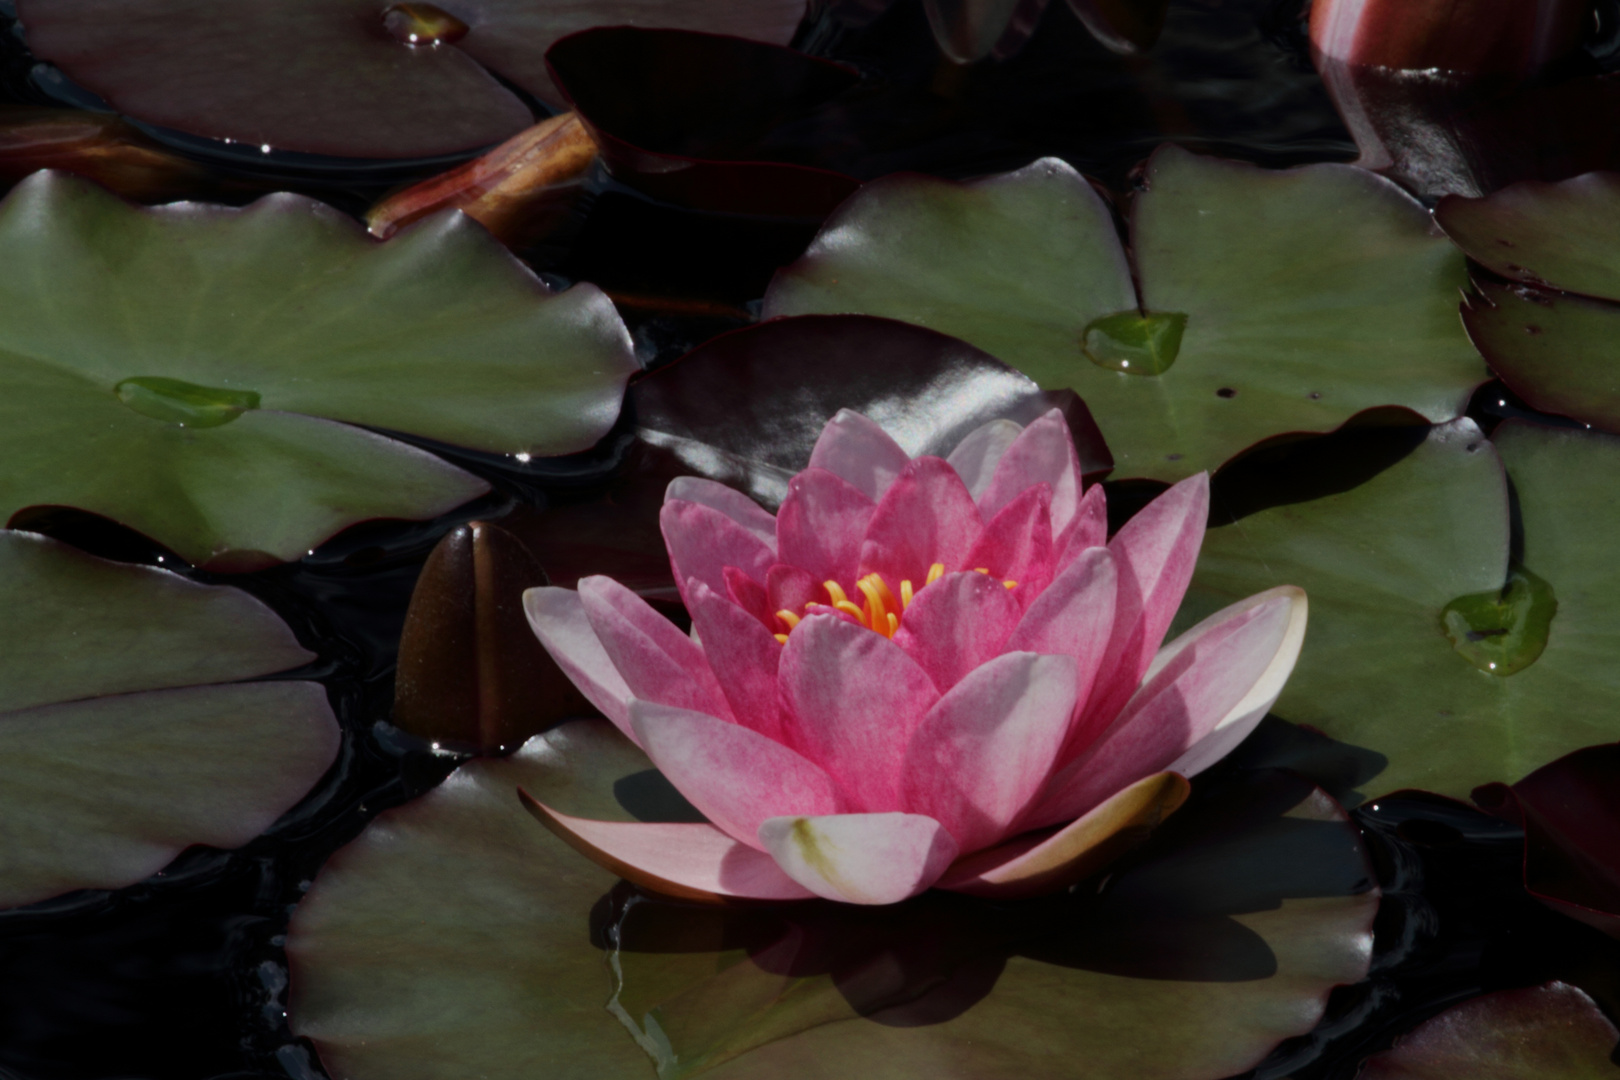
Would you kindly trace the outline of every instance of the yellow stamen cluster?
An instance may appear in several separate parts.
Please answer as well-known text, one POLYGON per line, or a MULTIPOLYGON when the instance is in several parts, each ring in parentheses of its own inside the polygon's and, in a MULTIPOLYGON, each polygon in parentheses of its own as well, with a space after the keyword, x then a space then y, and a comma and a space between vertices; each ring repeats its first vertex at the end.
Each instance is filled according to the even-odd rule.
MULTIPOLYGON (((805 614, 818 607, 828 607, 848 614, 865 627, 891 639, 898 630, 902 613, 912 604, 916 590, 909 579, 901 580, 898 600, 880 574, 870 573, 855 583, 864 600, 864 605, 857 605, 836 581, 829 580, 822 583, 830 601, 826 604, 811 602, 805 605, 805 614)), ((801 622, 803 615, 783 608, 774 614, 788 627, 789 633, 801 622)), ((945 573, 944 563, 933 563, 928 570, 924 587, 940 579, 945 573)), ((786 645, 788 633, 776 633, 774 638, 786 645)), ((1007 589, 1016 588, 1017 582, 1009 580, 1002 582, 1007 589)), ((977 572, 988 574, 988 568, 975 568, 977 572)))

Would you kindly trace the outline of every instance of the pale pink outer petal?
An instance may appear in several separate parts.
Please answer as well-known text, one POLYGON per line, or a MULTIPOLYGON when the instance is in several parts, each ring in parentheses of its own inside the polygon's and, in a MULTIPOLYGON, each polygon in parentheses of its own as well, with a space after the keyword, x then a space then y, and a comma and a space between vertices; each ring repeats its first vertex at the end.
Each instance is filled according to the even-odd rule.
POLYGON ((837 475, 825 469, 813 467, 796 474, 788 483, 788 492, 776 517, 776 543, 780 561, 806 570, 817 583, 834 579, 848 592, 853 590, 864 537, 876 509, 876 502, 837 475))
POLYGON ((790 635, 779 665, 779 689, 789 711, 794 748, 830 773, 858 811, 900 810, 899 780, 906 750, 913 731, 940 696, 927 673, 888 638, 828 614, 807 617, 790 635))
POLYGON ((710 900, 733 898, 760 900, 808 900, 815 895, 786 875, 770 855, 739 843, 707 823, 653 823, 602 821, 573 817, 546 806, 521 788, 518 795, 530 812, 558 837, 599 866, 642 887, 679 899, 710 900))
POLYGON ((950 453, 946 460, 960 475, 971 496, 978 502, 989 487, 997 466, 1002 456, 1023 430, 1022 426, 1011 420, 997 419, 980 426, 964 437, 950 453))
POLYGON ((1258 602, 1243 601, 1219 612, 1197 628, 1199 637, 1170 656, 1141 687, 1105 733, 1082 755, 1061 767, 1022 826, 1033 827, 1071 820, 1142 776, 1164 770, 1221 724, 1248 715, 1252 693, 1264 694, 1277 684, 1277 670, 1290 671, 1304 630, 1296 609, 1304 603, 1303 591, 1287 586, 1271 590, 1258 602))
MULTIPOLYGON (((1196 775, 1225 757, 1255 729, 1278 698, 1297 661, 1305 636, 1308 613, 1307 594, 1293 586, 1280 586, 1248 598, 1231 607, 1257 606, 1277 595, 1287 596, 1291 603, 1290 621, 1285 636, 1270 665, 1240 702, 1221 719, 1212 730, 1168 766, 1169 770, 1188 777, 1196 775)), ((1194 642, 1223 614, 1218 612, 1172 641, 1161 653, 1178 652, 1194 642)), ((1157 657, 1150 678, 1159 664, 1157 657)))
POLYGON ((759 848, 757 832, 763 820, 785 814, 809 816, 838 813, 844 804, 827 772, 789 748, 742 726, 702 713, 637 700, 630 704, 631 723, 649 757, 675 788, 717 827, 740 842, 759 848))
POLYGON ((779 866, 791 878, 816 894, 831 900, 857 904, 879 905, 895 903, 927 890, 948 867, 958 854, 957 844, 939 822, 925 816, 900 813, 873 813, 807 817, 786 816, 769 819, 760 826, 759 838, 779 866))
POLYGON ((1107 514, 1105 489, 1098 483, 1085 490, 1075 516, 1066 529, 1055 533, 1056 566, 1058 574, 1086 549, 1107 543, 1107 514))
POLYGON ((740 491, 715 481, 696 477, 677 477, 666 487, 665 502, 673 500, 706 505, 721 512, 774 549, 776 533, 776 524, 774 516, 740 491))
POLYGON ((909 463, 911 458, 877 423, 852 410, 841 409, 824 427, 812 452, 809 466, 826 469, 840 476, 874 501, 878 501, 909 463))
POLYGON ((964 566, 973 569, 985 569, 995 579, 1015 582, 1013 592, 1021 607, 1026 607, 1045 590, 1052 580, 1055 572, 1053 534, 1050 510, 1050 489, 1043 483, 1027 488, 995 514, 968 555, 964 566))
POLYGON ((736 722, 780 742, 785 742, 777 683, 778 668, 782 647, 772 632, 750 613, 699 582, 690 582, 687 594, 694 630, 702 644, 702 651, 729 705, 736 722))
POLYGON ((1076 663, 1071 657, 1020 652, 1004 654, 970 672, 928 712, 914 734, 905 762, 902 791, 907 811, 935 818, 952 834, 962 852, 976 851, 1001 841, 1049 780, 1076 701, 1076 663))
MULTIPOLYGON (((1106 548, 1088 548, 1031 604, 1002 648, 1008 651, 1023 651, 1070 656, 1077 661, 1077 693, 1084 704, 1097 681, 1115 624, 1115 605, 1117 574, 1112 554, 1106 548)), ((1079 705, 1059 755, 1060 764, 1084 749, 1102 729, 1083 725, 1089 714, 1079 705)))
POLYGON ((1058 831, 1029 833, 1001 845, 959 858, 936 883, 939 888, 1003 901, 1056 892, 1098 872, 1130 848, 1136 846, 1185 801, 1191 790, 1187 779, 1168 770, 1139 780, 1058 831))
POLYGON ((1054 408, 1027 426, 1001 458, 991 483, 979 500, 979 508, 988 520, 1026 489, 1040 483, 1046 483, 1052 492, 1051 515, 1053 532, 1060 535, 1074 518, 1080 504, 1082 491, 1080 464, 1072 436, 1060 410, 1054 408))
POLYGON ((905 611, 893 641, 921 666, 941 693, 950 690, 968 673, 1001 653, 1008 636, 1018 624, 1021 612, 1015 599, 1000 581, 971 571, 949 574, 923 589, 905 611))
POLYGON ((874 513, 861 551, 860 574, 880 573, 893 589, 903 580, 910 580, 920 589, 932 564, 941 562, 947 572, 965 568, 965 559, 982 532, 981 515, 958 474, 941 458, 924 456, 914 460, 886 492, 874 513))
POLYGON ((1104 676, 1095 683, 1083 711, 1102 724, 1112 719, 1134 692, 1163 639, 1192 577, 1208 516, 1208 475, 1201 473, 1177 483, 1136 514, 1107 545, 1115 559, 1119 581, 1113 629, 1103 667, 1104 676))
POLYGON ((633 695, 592 628, 576 590, 548 586, 528 589, 523 594, 524 610, 531 628, 543 646, 584 696, 623 733, 632 740, 636 739, 629 722, 629 705, 633 695))
POLYGON ((710 713, 729 720, 733 718, 731 708, 706 660, 703 648, 636 594, 610 577, 594 575, 578 581, 579 598, 593 631, 634 698, 710 713))
POLYGON ((774 547, 718 510, 702 504, 667 499, 660 510, 660 523, 677 584, 684 595, 687 579, 696 578, 723 595, 727 593, 724 570, 728 566, 737 568, 754 580, 763 583, 769 568, 777 562, 774 547))

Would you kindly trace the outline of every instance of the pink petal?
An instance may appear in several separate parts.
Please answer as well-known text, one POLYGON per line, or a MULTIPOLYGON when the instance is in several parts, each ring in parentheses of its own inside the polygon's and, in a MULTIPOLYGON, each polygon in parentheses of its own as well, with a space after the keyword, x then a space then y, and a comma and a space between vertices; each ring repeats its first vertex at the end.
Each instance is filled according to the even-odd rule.
POLYGON ((895 589, 901 581, 910 580, 920 589, 932 564, 941 562, 947 571, 964 569, 966 557, 982 531, 981 516, 959 475, 942 458, 922 456, 911 463, 883 496, 871 521, 861 552, 859 575, 877 572, 895 589))
POLYGON ((939 692, 947 691, 973 670, 1002 652, 1005 640, 1017 625, 1021 613, 1017 602, 999 579, 972 572, 949 574, 923 589, 905 611, 893 641, 921 666, 939 692))
POLYGON ((679 899, 706 900, 733 898, 764 900, 806 900, 814 895, 787 876, 769 855, 737 842, 711 825, 701 823, 654 823, 601 821, 572 817, 546 806, 520 787, 519 796, 528 810, 558 837, 599 866, 639 886, 679 899))
POLYGON ((1044 787, 1052 772, 1076 702, 1076 662, 1070 657, 1018 652, 1004 654, 970 672, 928 712, 914 735, 906 758, 902 791, 907 809, 936 819, 948 830, 964 853, 982 849, 1002 839, 1044 787))
POLYGON ((689 610, 705 656, 738 724, 784 743, 780 701, 777 689, 777 673, 782 646, 762 621, 695 580, 688 590, 689 610))
POLYGON ((792 477, 776 520, 778 554, 782 562, 805 569, 816 583, 834 579, 847 591, 853 590, 864 535, 876 509, 876 502, 837 475, 825 469, 811 467, 792 477))
POLYGON ((1172 772, 1162 772, 1137 781, 1060 830, 1027 834, 997 847, 964 856, 951 866, 936 885, 940 888, 1000 900, 1010 900, 1045 894, 1073 885, 1103 869, 1130 848, 1135 847, 1184 802, 1191 791, 1187 779, 1172 772))
POLYGON ((1057 560, 1057 573, 1066 567, 1086 549, 1107 544, 1107 514, 1105 489, 1099 484, 1086 489, 1074 518, 1065 530, 1056 532, 1055 549, 1058 553, 1057 560))
POLYGON ((1101 718, 1100 724, 1111 720, 1134 692, 1168 629, 1192 576, 1208 516, 1208 475, 1201 472, 1174 485, 1133 517, 1107 545, 1115 558, 1119 579, 1114 626, 1102 670, 1106 673, 1093 687, 1084 712, 1101 718))
POLYGON ((676 500, 708 506, 722 513, 767 544, 774 547, 776 534, 775 518, 741 491, 715 481, 696 477, 677 477, 666 487, 665 502, 676 500))
POLYGON ((1060 769, 1024 823, 1029 828, 1073 819, 1141 777, 1167 768, 1224 721, 1252 708, 1251 692, 1263 693, 1275 683, 1280 660, 1290 671, 1303 629, 1294 609, 1303 602, 1303 591, 1283 586, 1219 612, 1197 628, 1199 637, 1170 655, 1143 685, 1107 731, 1082 755, 1060 769))
POLYGON ((735 567, 756 581, 763 581, 769 568, 777 562, 774 547, 721 512, 709 506, 678 500, 666 500, 660 511, 660 524, 670 556, 675 578, 684 598, 687 579, 696 578, 718 592, 727 593, 724 567, 735 567))
POLYGON ((598 575, 579 580, 579 598, 596 637, 635 698, 706 712, 731 720, 732 712, 704 655, 703 648, 647 604, 645 600, 611 578, 598 575))
POLYGON ((1073 521, 1081 500, 1081 475, 1077 452, 1071 434, 1060 410, 1054 408, 1027 426, 1001 458, 991 483, 978 502, 984 518, 990 518, 1030 487, 1044 482, 1052 491, 1051 511, 1053 532, 1060 533, 1073 521))
POLYGON ((997 419, 980 426, 963 438, 947 457, 947 462, 959 473, 975 502, 979 501, 989 486, 1001 457, 1024 429, 1012 420, 997 419))
MULTIPOLYGON (((755 618, 762 626, 771 627, 776 624, 775 609, 771 606, 769 591, 766 587, 737 568, 727 566, 723 571, 726 593, 734 604, 755 618)), ((693 586, 701 586, 712 594, 713 590, 696 579, 689 579, 682 592, 688 605, 692 604, 693 586)))
POLYGON ((1022 608, 1027 606, 1047 588, 1054 574, 1053 532, 1050 511, 1051 492, 1044 483, 1026 489, 999 511, 988 523, 967 558, 966 568, 986 568, 992 578, 1017 582, 1012 592, 1022 608))
POLYGON ((862 415, 843 408, 825 426, 811 454, 810 467, 826 469, 841 477, 876 503, 911 461, 910 457, 879 425, 862 415))
POLYGON ((789 748, 747 728, 705 714, 637 700, 631 703, 631 721, 648 755, 669 781, 719 829, 748 846, 760 847, 756 834, 763 820, 784 814, 811 815, 838 813, 843 802, 826 772, 789 748))
POLYGON ((531 628, 543 646, 584 696, 633 742, 636 738, 629 724, 629 704, 633 695, 592 628, 578 593, 574 590, 548 586, 526 590, 523 595, 524 610, 531 628))
POLYGON ((796 614, 801 612, 806 604, 817 601, 825 602, 822 586, 806 570, 779 563, 768 570, 766 583, 771 613, 786 609, 796 614))
MULTIPOLYGON (((1078 700, 1083 703, 1094 688, 1116 623, 1115 614, 1117 575, 1113 557, 1107 548, 1091 547, 1078 558, 1031 604, 1002 648, 1006 650, 1062 655, 1076 659, 1078 700)), ((1103 725, 1083 725, 1090 715, 1081 705, 1058 757, 1060 762, 1069 760, 1099 734, 1103 725)))
POLYGON ((806 817, 776 817, 761 824, 758 838, 787 875, 820 897, 842 902, 872 905, 895 903, 927 890, 956 858, 957 844, 938 822, 920 815, 897 813, 877 813, 806 817))
POLYGON ((899 778, 911 733, 940 696, 926 673, 900 647, 881 635, 828 614, 807 617, 790 635, 779 665, 779 689, 793 717, 794 748, 828 771, 858 809, 873 812, 900 808, 899 778))

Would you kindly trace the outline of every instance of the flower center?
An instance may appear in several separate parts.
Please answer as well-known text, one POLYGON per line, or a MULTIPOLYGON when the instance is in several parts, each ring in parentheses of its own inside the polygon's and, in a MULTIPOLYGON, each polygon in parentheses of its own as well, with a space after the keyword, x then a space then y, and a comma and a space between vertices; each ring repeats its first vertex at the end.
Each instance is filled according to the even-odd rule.
MULTIPOLYGON (((791 632, 812 609, 828 608, 848 614, 861 625, 888 638, 892 638, 898 630, 904 612, 912 602, 916 591, 908 578, 900 582, 898 599, 880 573, 870 573, 856 582, 857 589, 864 599, 864 604, 856 604, 836 581, 829 580, 822 583, 829 599, 826 603, 808 602, 799 613, 785 608, 776 612, 776 617, 788 628, 788 632, 773 635, 785 645, 791 632)), ((924 584, 925 588, 943 576, 945 569, 943 562, 930 565, 924 584)), ((1017 581, 1005 580, 1003 584, 1008 590, 1016 587, 1017 581)), ((988 575, 988 568, 976 567, 975 572, 988 575)))

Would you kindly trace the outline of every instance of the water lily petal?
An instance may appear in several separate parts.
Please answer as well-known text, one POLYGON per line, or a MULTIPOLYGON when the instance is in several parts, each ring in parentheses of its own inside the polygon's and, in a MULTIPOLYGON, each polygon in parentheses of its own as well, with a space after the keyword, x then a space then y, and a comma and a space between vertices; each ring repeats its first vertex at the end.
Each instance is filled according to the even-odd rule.
POLYGON ((952 834, 962 851, 972 852, 1000 841, 1048 781, 1076 702, 1076 663, 1071 657, 1019 652, 1003 654, 969 673, 929 711, 915 733, 906 757, 902 792, 908 810, 935 818, 952 834))
MULTIPOLYGON (((771 606, 768 588, 735 567, 725 567, 723 573, 727 594, 733 604, 755 618, 763 626, 774 625, 774 613, 778 608, 771 606)), ((713 594, 713 590, 694 578, 687 581, 681 592, 689 607, 693 602, 693 586, 700 586, 713 594)))
POLYGON ((737 723, 779 742, 785 742, 776 674, 782 648, 770 629, 755 616, 695 580, 688 587, 689 609, 703 652, 737 723))
POLYGON ((1107 511, 1105 490, 1099 483, 1085 490, 1074 518, 1065 529, 1056 532, 1055 549, 1058 553, 1056 563, 1056 572, 1060 573, 1086 549, 1107 544, 1107 511))
MULTIPOLYGON (((1109 637, 1115 626, 1117 575, 1113 554, 1105 547, 1089 547, 1029 606, 1003 648, 1009 651, 1023 651, 1070 656, 1077 661, 1077 692, 1083 704, 1091 694, 1108 651, 1109 637)), ((1059 757, 1063 761, 1088 745, 1100 728, 1082 728, 1077 722, 1089 716, 1081 706, 1059 757)))
POLYGON ((776 541, 776 521, 772 514, 763 508, 742 492, 719 482, 700 477, 682 476, 671 481, 666 489, 665 502, 675 500, 705 505, 721 512, 774 549, 776 541))
POLYGON ((811 454, 810 467, 826 469, 841 477, 876 502, 881 498, 910 462, 910 456, 876 423, 861 414, 842 408, 825 426, 811 454))
POLYGON ((790 635, 780 661, 779 686, 783 701, 793 713, 794 748, 828 771, 860 810, 890 811, 901 807, 899 784, 906 748, 915 729, 940 696, 926 672, 889 638, 829 615, 816 615, 804 620, 790 635))
POLYGON ((777 547, 782 562, 805 569, 817 583, 832 579, 849 591, 853 590, 863 541, 877 503, 835 473, 814 466, 793 476, 776 519, 777 547))
POLYGON ((631 722, 649 757, 668 780, 715 826, 742 843, 758 848, 757 829, 766 818, 788 814, 818 815, 840 812, 844 802, 827 772, 795 751, 750 729, 706 714, 637 700, 631 703, 631 722))
POLYGON ((1176 483, 1127 522, 1107 545, 1115 557, 1119 578, 1114 625, 1102 670, 1105 674, 1093 687, 1084 711, 1105 721, 1114 717, 1134 692, 1163 639, 1192 577, 1208 514, 1208 475, 1201 473, 1176 483))
POLYGON ((777 562, 774 547, 724 513, 706 505, 678 500, 666 500, 660 511, 660 524, 677 582, 683 593, 687 579, 696 578, 718 592, 727 592, 724 567, 736 567, 755 581, 764 581, 768 569, 777 562))
POLYGON ((759 827, 759 839, 787 875, 820 897, 848 903, 878 905, 894 903, 927 890, 954 860, 958 849, 953 837, 935 820, 921 815, 898 813, 872 813, 808 817, 781 816, 767 820, 759 827))
POLYGON ((1023 430, 1022 426, 1008 419, 997 419, 982 425, 965 436, 945 459, 958 472, 975 501, 979 502, 990 485, 1001 458, 1023 430))
POLYGON ((943 693, 955 685, 968 673, 1001 653, 1008 636, 1017 626, 1021 613, 1017 602, 999 579, 969 571, 947 575, 921 591, 907 609, 893 640, 926 671, 936 688, 943 693))
POLYGON ((1169 657, 1141 687, 1115 721, 1089 749, 1057 772, 1037 806, 1022 824, 1032 827, 1071 820, 1143 775, 1164 770, 1221 725, 1243 721, 1258 703, 1269 706, 1297 655, 1303 631, 1303 591, 1285 585, 1222 610, 1195 629, 1199 636, 1169 657))
POLYGON ((633 695, 592 628, 578 593, 574 590, 548 586, 528 589, 523 594, 524 610, 530 626, 538 639, 581 693, 632 741, 636 738, 629 724, 629 704, 633 695))
POLYGON ((796 613, 802 610, 806 604, 823 598, 821 584, 804 569, 783 564, 776 564, 769 569, 766 576, 766 586, 771 613, 786 609, 796 613))
POLYGON ((925 581, 931 564, 942 563, 947 570, 964 569, 967 556, 982 531, 981 515, 958 473, 941 458, 924 456, 912 461, 885 493, 874 513, 862 548, 859 574, 878 573, 893 584, 908 579, 918 586, 925 581))
POLYGON ((629 589, 610 578, 598 575, 580 579, 578 586, 579 597, 592 630, 634 698, 700 711, 731 719, 732 711, 705 657, 703 648, 629 589))
POLYGON ((764 900, 810 899, 814 894, 783 873, 771 856, 735 841, 710 824, 601 821, 574 817, 548 807, 520 788, 519 796, 526 808, 555 835, 597 865, 639 886, 679 899, 706 900, 733 898, 764 900))
POLYGON ((984 568, 996 581, 1014 581, 1013 594, 1022 609, 1030 603, 1050 584, 1054 574, 1053 524, 1051 514, 1051 490, 1043 482, 1024 490, 994 515, 968 555, 965 566, 975 569, 984 568))
POLYGON ((937 883, 938 888, 999 900, 1018 899, 1058 891, 1097 873, 1126 851, 1138 844, 1185 801, 1191 790, 1188 780, 1172 771, 1147 776, 1112 796, 1075 821, 1057 831, 1028 834, 1002 845, 959 858, 937 883))
POLYGON ((1061 533, 1075 517, 1082 497, 1080 464, 1072 436, 1060 410, 1054 408, 1027 426, 1002 457, 990 486, 978 501, 981 512, 988 520, 1029 487, 1044 483, 1052 492, 1051 511, 1053 532, 1061 533))

